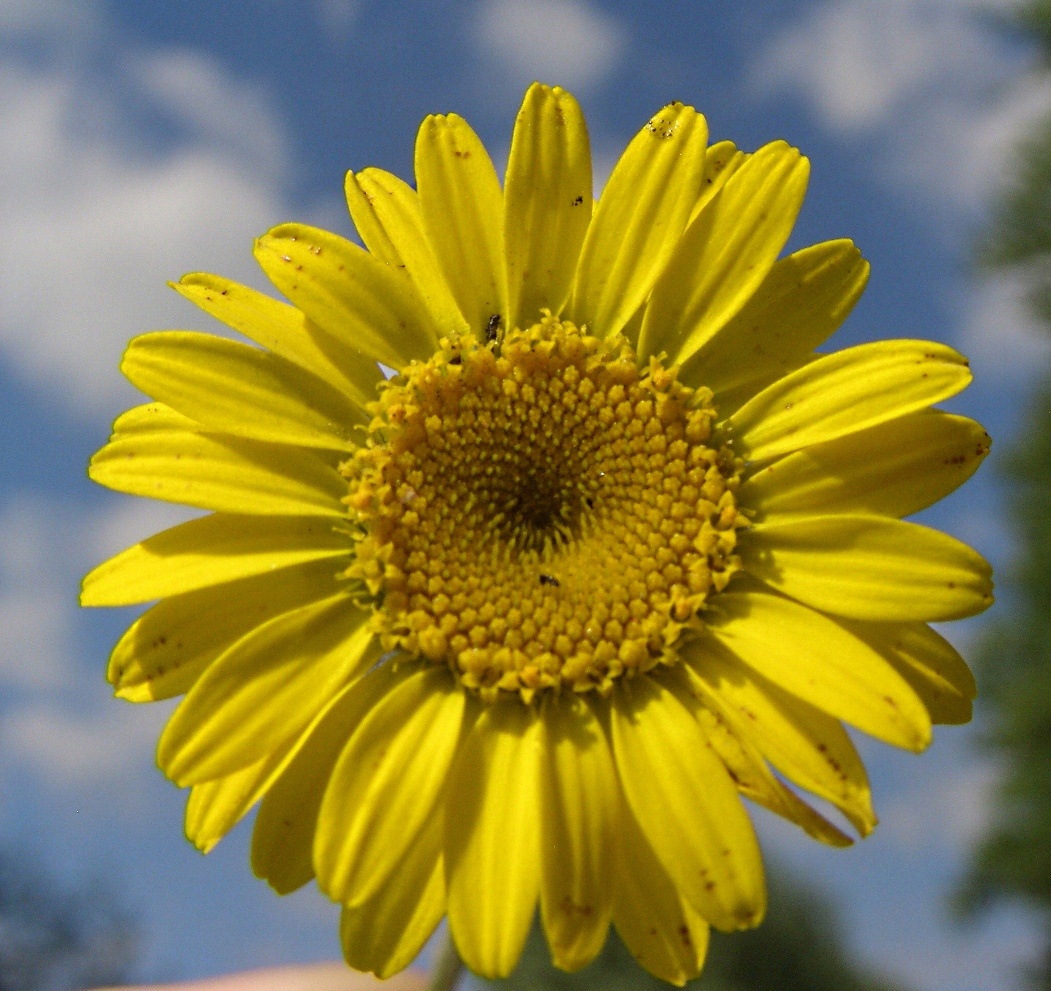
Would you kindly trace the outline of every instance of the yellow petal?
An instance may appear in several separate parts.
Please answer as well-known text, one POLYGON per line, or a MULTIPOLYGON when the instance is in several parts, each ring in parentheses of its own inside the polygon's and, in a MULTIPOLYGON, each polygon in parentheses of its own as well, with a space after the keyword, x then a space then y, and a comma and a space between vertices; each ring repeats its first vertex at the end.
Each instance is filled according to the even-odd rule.
POLYGON ((318 454, 308 449, 183 430, 155 431, 121 436, 107 444, 91 458, 88 475, 95 482, 118 491, 226 513, 273 515, 313 515, 338 519, 347 517, 342 500, 348 490, 346 480, 318 454))
POLYGON ((837 847, 850 846, 852 840, 803 801, 775 777, 750 737, 750 728, 741 715, 689 666, 683 666, 682 688, 676 694, 685 701, 692 698, 701 704, 693 706, 693 711, 713 748, 723 762, 741 794, 797 825, 818 841, 837 847))
POLYGON ((617 163, 601 197, 583 245, 566 318, 589 329, 593 335, 604 338, 619 332, 643 303, 679 241, 703 184, 708 131, 705 119, 692 108, 674 102, 657 113, 634 138, 617 163))
POLYGON ((328 232, 300 224, 283 224, 256 241, 255 258, 277 288, 328 335, 397 370, 413 359, 427 359, 436 348, 437 338, 427 312, 408 275, 400 269, 389 266, 351 242, 328 232))
POLYGON ((692 223, 730 178, 744 163, 749 156, 737 149, 733 142, 725 140, 708 147, 705 153, 704 176, 699 197, 691 212, 689 223, 692 223))
POLYGON ((805 195, 810 163, 798 151, 779 140, 751 154, 686 231, 653 289, 639 339, 640 359, 666 352, 672 362, 683 361, 710 339, 745 305, 769 272, 789 236, 805 195))
POLYGON ((705 614, 706 629, 750 667, 790 693, 888 743, 918 752, 930 743, 930 722, 925 707, 903 678, 876 652, 831 619, 792 600, 763 592, 725 592, 716 597, 705 614))
POLYGON ((171 285, 175 290, 207 312, 251 340, 327 382, 361 407, 376 398, 376 385, 383 377, 377 363, 360 351, 339 344, 310 325, 300 310, 228 279, 205 273, 191 273, 171 285))
POLYGON ((902 517, 918 512, 951 493, 972 475, 989 450, 990 438, 981 426, 968 418, 932 410, 921 410, 856 433, 793 453, 766 466, 742 484, 737 496, 738 504, 754 511, 753 519, 759 520, 786 514, 863 513, 902 517))
POLYGON ((971 376, 966 360, 950 348, 929 341, 891 340, 859 345, 823 357, 773 383, 738 410, 727 420, 738 453, 753 460, 762 460, 830 440, 899 417, 955 395, 969 384, 971 376))
MULTIPOLYGON (((416 207, 415 216, 418 221, 418 208, 414 191, 399 179, 375 168, 356 173, 348 171, 345 177, 345 192, 348 208, 359 236, 366 249, 378 259, 391 266, 405 266, 397 245, 385 226, 382 203, 377 207, 376 199, 393 196, 384 187, 384 179, 389 180, 391 185, 400 184, 407 192, 407 198, 416 207)), ((418 231, 422 237, 422 227, 418 231)))
POLYGON ((541 763, 541 842, 542 859, 541 906, 544 928, 555 966, 572 972, 592 961, 605 943, 612 911, 612 855, 619 801, 619 786, 605 734, 588 705, 577 695, 566 693, 547 700, 542 714, 543 740, 541 763))
MULTIPOLYGON (((729 389, 720 389, 716 398, 713 396, 716 407, 722 417, 728 418, 764 390, 789 373, 803 368, 825 356, 813 351, 811 354, 786 366, 783 371, 768 371, 756 378, 751 378, 729 389)), ((694 380, 689 379, 687 385, 694 380)))
POLYGON ((760 805, 798 826, 812 838, 826 845, 837 848, 843 848, 853 845, 853 839, 825 818, 767 770, 767 775, 750 780, 742 789, 742 793, 760 805))
POLYGON ((173 714, 159 741, 157 763, 169 778, 181 786, 232 773, 277 750, 306 727, 344 684, 364 672, 380 653, 367 621, 369 614, 357 608, 346 595, 340 594, 280 615, 258 627, 235 644, 206 670, 173 714))
POLYGON ((322 519, 253 517, 218 514, 195 519, 152 536, 102 563, 84 578, 80 600, 83 606, 107 606, 128 605, 179 594, 314 560, 347 557, 352 547, 349 536, 322 519))
POLYGON ((149 702, 185 693, 212 661, 254 627, 290 609, 330 596, 336 589, 338 568, 328 561, 313 562, 166 599, 136 619, 121 638, 111 654, 107 676, 118 697, 135 702, 149 702))
POLYGON ((435 819, 418 842, 411 847, 400 865, 396 880, 383 888, 367 903, 357 908, 345 906, 341 914, 340 936, 345 960, 353 969, 373 973, 383 980, 407 967, 417 956, 445 913, 446 906, 444 868, 441 853, 441 819, 435 819))
POLYGON ((442 273, 425 231, 416 191, 398 177, 379 169, 369 168, 357 173, 347 173, 346 190, 349 209, 363 241, 373 253, 389 264, 404 266, 429 311, 439 337, 467 330, 467 324, 442 273))
POLYGON ((528 90, 516 121, 505 180, 504 221, 507 257, 508 301, 507 328, 528 327, 539 319, 542 307, 559 314, 568 297, 577 261, 592 213, 592 177, 590 147, 585 120, 577 101, 563 90, 534 83, 528 90))
POLYGON ((844 239, 821 243, 800 250, 775 263, 745 305, 683 363, 681 380, 706 385, 715 392, 718 409, 724 409, 725 395, 754 382, 770 382, 793 371, 842 324, 866 286, 870 267, 850 240, 844 239))
POLYGON ((401 884, 399 866, 432 821, 440 815, 450 767, 456 754, 464 719, 465 695, 445 667, 428 666, 405 680, 378 702, 354 731, 335 766, 321 809, 314 857, 320 889, 332 899, 354 908, 372 899, 384 886, 401 884))
POLYGON ((765 907, 765 892, 759 848, 751 824, 725 768, 707 744, 702 729, 685 704, 647 675, 629 681, 622 679, 615 689, 610 718, 614 756, 628 805, 662 865, 682 895, 716 927, 727 930, 751 927, 761 920, 765 907))
POLYGON ((162 403, 148 403, 130 409, 119 415, 113 423, 111 439, 132 434, 156 432, 191 431, 198 429, 200 425, 190 418, 179 413, 162 403))
POLYGON ((615 847, 615 864, 613 921, 622 940, 640 965, 660 979, 680 987, 699 974, 706 955, 709 939, 709 924, 680 894, 672 880, 661 865, 630 810, 621 802, 615 847))
POLYGON ((243 817, 265 792, 284 764, 288 748, 281 748, 259 761, 230 775, 192 786, 186 808, 185 831, 187 838, 203 853, 207 854, 243 817))
POLYGON ((534 711, 515 699, 488 707, 465 738, 451 776, 445 814, 445 866, 450 930, 463 961, 477 975, 491 979, 508 976, 518 962, 537 903, 540 887, 539 765, 540 727, 534 711))
POLYGON ((441 270, 463 316, 476 335, 483 338, 494 316, 507 320, 507 309, 502 195, 499 180, 483 144, 466 122, 456 114, 426 116, 419 130, 415 148, 415 170, 420 209, 425 230, 441 270))
POLYGON ((278 894, 288 894, 314 878, 313 849, 320 808, 333 768, 350 736, 361 721, 382 698, 411 671, 384 663, 336 693, 305 734, 287 766, 265 794, 255 820, 251 850, 251 862, 254 873, 269 883, 278 894))
POLYGON ((961 724, 969 722, 972 716, 972 701, 978 691, 974 679, 966 663, 953 646, 930 627, 919 623, 881 624, 850 622, 845 625, 882 655, 914 689, 929 711, 933 722, 947 724, 961 724))
POLYGON ((207 334, 174 331, 142 335, 132 341, 124 355, 120 369, 137 388, 211 429, 260 440, 339 450, 354 449, 353 426, 365 423, 366 413, 326 384, 284 360, 253 347, 207 334))
POLYGON ((979 613, 992 603, 991 567, 976 551, 946 534, 911 523, 865 515, 780 518, 777 522, 761 523, 740 534, 738 546, 747 571, 804 603, 821 610, 856 619, 903 621, 934 621, 956 619, 979 613))
POLYGON ((871 833, 877 822, 871 803, 871 793, 865 769, 850 739, 838 721, 782 690, 754 672, 712 637, 706 637, 686 642, 680 651, 694 671, 726 705, 740 716, 740 723, 748 728, 748 737, 766 758, 791 781, 836 805, 864 837, 871 833))

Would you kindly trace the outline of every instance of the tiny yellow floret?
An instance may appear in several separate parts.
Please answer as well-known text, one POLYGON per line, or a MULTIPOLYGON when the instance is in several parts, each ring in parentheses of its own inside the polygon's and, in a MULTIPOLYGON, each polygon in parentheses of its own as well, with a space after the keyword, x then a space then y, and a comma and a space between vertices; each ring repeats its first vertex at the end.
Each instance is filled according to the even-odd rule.
POLYGON ((532 695, 540 688, 609 692, 616 677, 679 661, 672 648, 686 626, 700 627, 697 615, 711 592, 722 590, 740 565, 734 552, 737 529, 746 523, 733 502, 741 467, 728 445, 713 441, 711 391, 683 386, 655 357, 643 372, 623 339, 607 344, 548 314, 531 328, 506 334, 499 349, 470 338, 450 340, 426 363, 413 363, 383 388, 365 446, 342 467, 352 489, 347 499, 366 535, 350 575, 364 581, 381 604, 375 619, 385 647, 447 665, 464 685, 492 701, 502 690, 532 695), (677 523, 674 534, 661 527, 671 517, 677 523), (530 618, 514 623, 519 610, 530 618))

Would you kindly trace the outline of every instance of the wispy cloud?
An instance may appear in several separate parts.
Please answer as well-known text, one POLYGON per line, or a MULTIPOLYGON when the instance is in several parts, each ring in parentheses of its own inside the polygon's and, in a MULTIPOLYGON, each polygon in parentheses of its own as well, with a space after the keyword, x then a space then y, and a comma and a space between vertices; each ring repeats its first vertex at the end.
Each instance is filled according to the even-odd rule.
POLYGON ((57 545, 62 539, 58 531, 64 529, 61 522, 56 526, 51 513, 23 498, 13 500, 0 508, 0 531, 5 536, 0 545, 0 689, 32 692, 59 688, 73 671, 73 637, 70 619, 69 576, 60 574, 62 553, 57 545))
POLYGON ((188 48, 145 53, 128 60, 128 87, 136 94, 150 101, 158 111, 165 111, 183 131, 183 147, 198 147, 206 153, 240 164, 249 176, 279 181, 288 167, 283 129, 272 108, 274 102, 259 86, 231 77, 217 62, 188 48))
POLYGON ((534 80, 563 86, 574 91, 583 91, 603 81, 614 69, 627 48, 628 40, 626 29, 607 13, 581 0, 483 0, 477 8, 476 34, 483 51, 500 64, 500 77, 517 92, 534 80))
POLYGON ((824 0, 775 34, 753 62, 751 84, 761 94, 790 93, 802 98, 825 128, 850 140, 871 140, 873 167, 891 183, 907 192, 918 192, 962 211, 974 212, 1003 179, 1005 155, 1032 120, 1051 109, 1051 90, 1014 83, 1022 66, 1018 53, 1002 38, 986 14, 1004 5, 993 0, 824 0))
POLYGON ((80 659, 76 592, 81 575, 99 561, 150 534, 195 515, 191 509, 140 500, 117 500, 104 509, 77 510, 56 501, 21 495, 0 506, 0 616, 0 695, 19 699, 0 715, 0 742, 5 764, 27 767, 60 787, 112 781, 134 761, 141 765, 165 713, 110 703, 97 662, 89 673, 80 659))
POLYGON ((884 834, 907 853, 926 852, 933 855, 936 845, 957 856, 964 857, 990 824, 997 771, 991 764, 968 761, 930 779, 919 776, 912 779, 913 789, 897 794, 881 808, 881 828, 884 834))
POLYGON ((326 33, 338 40, 347 36, 357 19, 363 5, 361 0, 315 0, 315 8, 316 16, 321 26, 326 33))
POLYGON ((1029 311, 1026 301, 1027 286, 1024 272, 981 279, 961 294, 956 306, 960 345, 970 359, 976 374, 986 381, 1001 382, 1028 363, 1035 374, 1042 370, 1051 354, 1051 339, 1029 311))
POLYGON ((103 24, 103 18, 98 3, 93 0, 15 0, 0 0, 0 36, 9 38, 25 36, 39 36, 44 34, 82 40, 87 36, 96 34, 103 24))
POLYGON ((133 706, 129 705, 107 705, 96 712, 81 706, 72 709, 56 701, 38 701, 18 710, 4 720, 0 733, 4 747, 21 765, 30 769, 51 786, 68 792, 126 781, 130 771, 145 769, 148 765, 156 739, 171 709, 170 705, 133 706))
POLYGON ((22 375, 78 409, 109 409, 132 395, 116 372, 121 349, 131 336, 149 329, 193 323, 196 315, 164 285, 186 271, 205 268, 259 283, 250 255, 251 239, 288 212, 280 194, 286 159, 283 131, 266 108, 265 96, 202 56, 179 52, 143 52, 123 59, 108 76, 94 67, 94 58, 67 51, 60 70, 30 59, 9 59, 0 64, 0 176, 6 206, 0 218, 0 264, 5 288, 0 300, 0 352, 22 375), (146 146, 129 121, 145 105, 153 116, 170 118, 177 139, 162 148, 146 146))
MULTIPOLYGON (((1008 0, 824 0, 775 34, 754 62, 751 74, 754 91, 765 96, 790 94, 802 99, 825 129, 862 148, 877 178, 906 204, 938 220, 934 228, 958 239, 986 216, 990 204, 1011 176, 1015 150, 1020 140, 1051 112, 1051 82, 1024 75, 1025 57, 1001 35, 988 13, 1008 9, 1008 0)), ((1022 280, 991 279, 959 289, 947 305, 956 310, 957 342, 972 357, 981 376, 1000 383, 1023 378, 1046 359, 1049 347, 1021 306, 1022 280)))
POLYGON ((931 94, 964 86, 968 91, 987 82, 990 67, 998 68, 1002 56, 990 33, 978 24, 966 4, 936 0, 829 0, 811 6, 806 14, 774 37, 758 61, 754 76, 757 84, 768 89, 790 88, 802 94, 820 113, 823 122, 830 128, 852 134, 885 126, 889 120, 915 110, 914 99, 919 94, 931 94))

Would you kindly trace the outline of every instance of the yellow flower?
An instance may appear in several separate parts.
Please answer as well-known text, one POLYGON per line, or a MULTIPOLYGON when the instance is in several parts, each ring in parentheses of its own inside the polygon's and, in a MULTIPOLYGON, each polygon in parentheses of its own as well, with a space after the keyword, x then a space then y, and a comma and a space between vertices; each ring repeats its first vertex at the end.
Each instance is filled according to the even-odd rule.
POLYGON ((705 118, 680 103, 663 107, 630 143, 596 204, 586 127, 576 100, 560 89, 533 85, 516 121, 504 189, 479 139, 457 115, 427 117, 416 140, 416 189, 378 169, 347 175, 348 207, 366 250, 323 230, 284 224, 257 241, 256 259, 291 306, 213 275, 187 275, 175 289, 260 347, 180 330, 143 335, 129 345, 122 370, 155 401, 123 414, 89 472, 100 485, 213 511, 118 554, 84 579, 83 604, 113 606, 157 600, 116 645, 108 674, 119 696, 140 702, 186 694, 159 741, 159 766, 189 793, 187 835, 207 851, 258 801, 251 864, 282 894, 312 880, 343 907, 342 942, 350 964, 385 976, 407 965, 444 915, 466 964, 484 976, 506 975, 514 967, 538 902, 556 964, 572 971, 595 957, 612 923, 646 969, 680 985, 701 970, 710 924, 727 931, 759 923, 765 902, 761 856, 741 794, 835 846, 851 840, 783 783, 783 778, 835 805, 863 836, 876 824, 864 769, 842 723, 915 752, 929 744, 931 723, 969 720, 975 683, 957 652, 926 624, 976 614, 992 602, 989 565, 953 537, 901 520, 945 496, 974 472, 990 442, 976 422, 929 408, 969 384, 967 361, 943 344, 899 339, 816 354, 861 295, 869 270, 850 240, 824 242, 779 259, 805 194, 808 161, 782 141, 745 155, 728 142, 708 146, 705 118))

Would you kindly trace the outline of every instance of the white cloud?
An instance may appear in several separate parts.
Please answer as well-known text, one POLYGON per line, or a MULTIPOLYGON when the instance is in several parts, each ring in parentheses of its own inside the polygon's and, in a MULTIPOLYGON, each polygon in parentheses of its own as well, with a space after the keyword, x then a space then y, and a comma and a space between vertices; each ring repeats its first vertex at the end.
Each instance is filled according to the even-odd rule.
POLYGON ((189 270, 208 269, 260 284, 250 253, 252 238, 288 214, 278 190, 285 157, 283 138, 260 94, 199 56, 171 53, 137 57, 117 82, 82 73, 53 74, 12 62, 0 66, 0 180, 5 190, 5 209, 0 220, 0 351, 22 375, 50 389, 54 395, 81 408, 110 409, 133 396, 116 371, 121 350, 131 335, 159 327, 210 324, 168 289, 165 282, 189 270), (175 118, 186 136, 178 147, 160 153, 137 145, 124 121, 133 102, 146 100, 175 118))
POLYGON ((998 773, 991 764, 969 761, 921 778, 913 779, 913 787, 884 803, 881 809, 881 831, 906 853, 924 852, 933 855, 938 847, 946 848, 953 854, 963 857, 986 832, 990 824, 998 773))
POLYGON ((338 39, 346 37, 359 15, 362 5, 361 0, 315 0, 315 9, 318 20, 324 30, 338 39))
MULTIPOLYGON (((266 284, 251 258, 252 238, 292 213, 281 193, 289 167, 288 144, 262 90, 235 77, 214 60, 182 49, 135 50, 92 0, 0 1, 0 175, 4 206, 0 217, 0 361, 78 415, 111 415, 138 397, 117 372, 120 354, 130 336, 168 326, 220 327, 170 290, 165 282, 193 269, 216 271, 262 287, 266 284)), ((85 662, 84 633, 98 627, 77 606, 78 581, 87 570, 135 541, 196 514, 181 507, 120 498, 90 511, 37 496, 14 496, 0 506, 0 739, 4 768, 26 768, 59 789, 116 781, 130 768, 152 764, 153 742, 167 706, 138 708, 111 702, 103 677, 106 647, 94 643, 90 668, 85 662)))
POLYGON ((1026 280, 1023 272, 1012 275, 983 280, 967 290, 956 307, 959 330, 958 344, 969 359, 976 375, 987 382, 1002 382, 1028 370, 1036 372, 1045 367, 1051 352, 1051 341, 1026 306, 1026 280))
POLYGON ((1051 110, 1051 83, 1045 80, 1028 80, 1011 87, 997 87, 968 97, 965 90, 934 94, 900 119, 890 130, 891 139, 881 160, 887 181, 897 184, 907 193, 917 194, 960 215, 975 217, 981 214, 1012 173, 1017 145, 1051 110))
POLYGON ((85 32, 93 33, 100 27, 100 18, 97 4, 87 0, 9 0, 0 0, 0 37, 15 37, 57 32, 68 37, 84 37, 85 32))
POLYGON ((484 0, 478 7, 477 36, 482 47, 502 66, 498 78, 504 79, 519 91, 534 80, 565 87, 573 91, 582 91, 600 82, 609 75, 627 45, 627 34, 620 24, 607 14, 579 0, 484 0))
POLYGON ((814 6, 806 17, 776 37, 759 60, 755 75, 756 84, 769 89, 791 89, 801 92, 820 113, 824 123, 833 129, 851 132, 883 126, 891 115, 906 114, 917 92, 981 83, 982 72, 974 69, 984 60, 996 60, 996 47, 988 33, 980 28, 965 4, 940 0, 832 0, 814 6))
POLYGON ((87 531, 91 537, 85 544, 89 567, 154 534, 202 514, 200 510, 178 505, 138 498, 131 499, 118 495, 107 509, 95 513, 87 531))
POLYGON ((229 77, 215 61, 197 52, 186 50, 172 50, 141 56, 130 61, 131 76, 142 93, 191 129, 193 143, 225 158, 240 161, 250 175, 279 179, 286 169, 286 151, 282 129, 264 92, 254 85, 229 77))
POLYGON ((71 658, 73 645, 69 575, 61 573, 63 561, 76 560, 77 554, 63 546, 73 534, 67 529, 68 515, 54 512, 57 507, 38 503, 34 506, 27 498, 15 498, 0 508, 0 532, 5 536, 0 545, 0 688, 37 690, 57 688, 69 679, 73 669, 71 658))
POLYGON ((53 786, 65 789, 111 784, 125 778, 130 771, 141 769, 151 759, 155 741, 171 709, 171 705, 137 705, 110 703, 96 712, 71 711, 51 702, 40 702, 19 709, 7 715, 0 726, 0 742, 6 753, 38 773, 53 786))
POLYGON ((786 91, 801 96, 826 128, 847 137, 874 141, 873 164, 886 181, 909 194, 919 193, 963 213, 974 213, 1004 180, 1004 162, 1017 139, 1034 119, 1051 110, 1051 88, 1037 84, 1007 85, 1020 69, 1020 61, 982 14, 1005 5, 997 0, 824 0, 774 36, 755 61, 751 75, 755 89, 765 95, 786 91))
POLYGON ((58 688, 69 671, 70 635, 67 620, 69 604, 53 592, 22 588, 0 597, 0 683, 20 688, 58 688))
MULTIPOLYGON (((983 14, 1009 8, 1009 0, 825 0, 775 35, 753 65, 752 81, 760 93, 788 92, 802 97, 825 128, 862 147, 877 176, 902 199, 937 215, 940 223, 928 229, 951 237, 967 236, 1011 176, 1017 143, 1051 112, 1051 81, 1024 75, 1025 64, 983 14)), ((957 297, 946 301, 955 312, 958 343, 981 379, 1002 384, 1019 381, 1047 360, 1051 347, 1023 306, 1024 283, 1021 278, 999 278, 950 290, 957 297)))
POLYGON ((102 678, 100 656, 88 674, 79 662, 80 645, 76 637, 77 589, 81 575, 101 560, 156 531, 195 515, 193 510, 142 500, 121 499, 102 509, 76 511, 55 501, 17 496, 0 509, 0 647, 0 694, 17 690, 23 704, 7 708, 0 719, 0 748, 6 761, 28 765, 58 785, 108 780, 152 749, 148 742, 164 717, 119 704, 83 705, 71 710, 66 702, 73 698, 101 701, 110 696, 102 678))
POLYGON ((908 986, 930 991, 1011 991, 1025 985, 1019 980, 1025 971, 1038 963, 1045 941, 1045 925, 1036 912, 1013 907, 996 911, 981 927, 962 926, 952 933, 932 938, 919 920, 911 932, 884 940, 871 961, 875 968, 884 968, 887 961, 894 961, 908 986))

